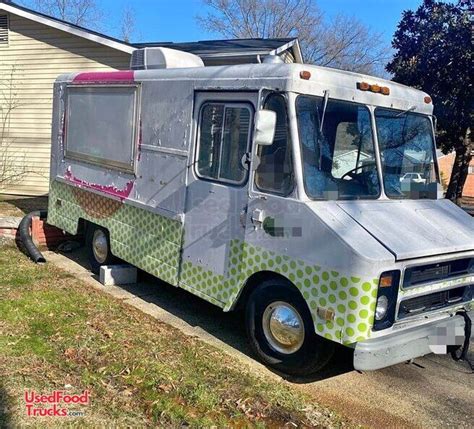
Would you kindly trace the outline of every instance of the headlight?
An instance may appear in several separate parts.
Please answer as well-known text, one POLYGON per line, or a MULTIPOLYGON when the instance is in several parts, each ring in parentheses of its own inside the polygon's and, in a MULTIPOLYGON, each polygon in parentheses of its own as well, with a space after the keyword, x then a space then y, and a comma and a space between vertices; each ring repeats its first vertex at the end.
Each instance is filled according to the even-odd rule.
POLYGON ((375 310, 373 330, 377 331, 391 327, 394 323, 396 306, 401 274, 400 270, 394 270, 392 271, 383 272, 380 277, 375 310))
POLYGON ((387 313, 388 307, 388 300, 386 296, 385 295, 381 295, 377 300, 376 308, 375 313, 375 319, 379 321, 383 319, 387 313))

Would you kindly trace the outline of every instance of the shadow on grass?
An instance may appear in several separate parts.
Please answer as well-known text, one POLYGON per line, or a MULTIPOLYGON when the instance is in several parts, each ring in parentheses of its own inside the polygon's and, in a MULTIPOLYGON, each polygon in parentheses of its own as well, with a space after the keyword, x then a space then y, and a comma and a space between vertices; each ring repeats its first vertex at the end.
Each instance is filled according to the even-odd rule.
MULTIPOLYGON (((240 311, 225 313, 219 308, 182 289, 170 285, 144 272, 139 271, 139 280, 138 284, 124 285, 120 287, 146 302, 153 304, 180 319, 187 324, 207 333, 253 359, 255 359, 246 337, 244 317, 240 311)), ((295 383, 308 383, 326 379, 355 370, 352 364, 353 353, 351 349, 341 346, 337 346, 334 356, 331 361, 324 369, 315 376, 294 378, 278 373, 281 377, 295 383)), ((85 249, 81 249, 64 255, 89 270, 85 249)), ((98 280, 97 276, 90 274, 94 279, 98 280)))
POLYGON ((2 195, 0 198, 0 202, 3 202, 12 205, 25 214, 38 210, 46 210, 48 206, 48 196, 30 197, 22 197, 6 195, 2 195))
POLYGON ((13 424, 9 413, 9 409, 11 404, 11 400, 3 386, 0 381, 0 428, 4 428, 7 429, 13 427, 13 424))

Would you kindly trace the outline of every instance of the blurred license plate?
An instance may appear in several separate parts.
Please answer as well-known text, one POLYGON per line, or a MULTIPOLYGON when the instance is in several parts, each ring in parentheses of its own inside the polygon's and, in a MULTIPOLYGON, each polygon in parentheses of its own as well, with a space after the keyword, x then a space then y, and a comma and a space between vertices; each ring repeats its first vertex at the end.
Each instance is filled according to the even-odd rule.
POLYGON ((465 332, 463 326, 452 326, 452 324, 448 324, 443 326, 436 326, 436 333, 428 338, 431 351, 436 354, 446 354, 448 350, 448 346, 462 346, 464 341, 465 332))

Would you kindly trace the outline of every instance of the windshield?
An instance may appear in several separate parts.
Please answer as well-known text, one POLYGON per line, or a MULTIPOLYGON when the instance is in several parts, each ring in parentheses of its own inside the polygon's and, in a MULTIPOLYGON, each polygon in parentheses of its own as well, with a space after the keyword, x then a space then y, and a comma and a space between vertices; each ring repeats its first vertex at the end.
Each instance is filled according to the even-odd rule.
POLYGON ((344 199, 377 198, 380 193, 380 186, 377 173, 376 161, 369 109, 364 106, 352 103, 329 99, 327 105, 321 131, 320 126, 323 113, 323 99, 319 97, 305 96, 297 96, 296 107, 299 134, 301 145, 305 188, 309 197, 316 199, 344 199))
POLYGON ((381 155, 385 193, 391 198, 408 198, 412 199, 429 198, 437 199, 437 176, 435 164, 435 149, 431 121, 427 116, 409 112, 402 112, 386 109, 376 108, 375 115, 379 147, 381 155))

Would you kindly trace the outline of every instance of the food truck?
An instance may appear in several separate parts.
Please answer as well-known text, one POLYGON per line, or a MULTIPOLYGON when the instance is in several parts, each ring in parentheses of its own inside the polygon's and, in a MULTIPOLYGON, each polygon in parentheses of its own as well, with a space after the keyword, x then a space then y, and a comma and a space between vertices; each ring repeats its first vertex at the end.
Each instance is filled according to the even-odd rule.
POLYGON ((434 352, 446 352, 463 344, 473 313, 474 265, 474 219, 442 196, 436 156, 432 99, 425 92, 372 76, 303 64, 286 64, 271 55, 258 64, 205 67, 198 56, 163 48, 148 48, 134 52, 130 71, 72 73, 59 77, 55 83, 48 223, 73 234, 84 233, 93 271, 120 259, 174 286, 179 287, 227 311, 243 308, 250 345, 260 360, 279 371, 296 375, 315 373, 331 359, 337 343, 353 348, 355 369, 375 370, 434 352))

